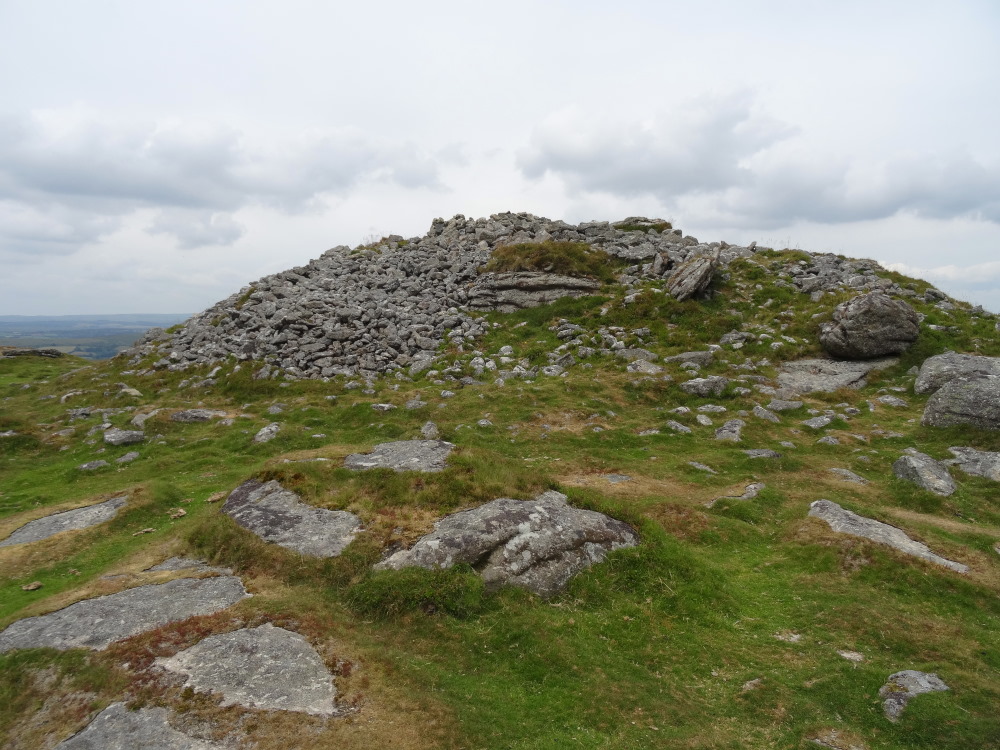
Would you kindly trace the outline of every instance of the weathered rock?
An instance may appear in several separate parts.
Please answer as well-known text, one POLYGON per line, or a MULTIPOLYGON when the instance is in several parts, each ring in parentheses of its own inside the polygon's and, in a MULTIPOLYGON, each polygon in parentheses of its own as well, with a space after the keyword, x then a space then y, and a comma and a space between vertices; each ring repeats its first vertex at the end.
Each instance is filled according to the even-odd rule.
POLYGON ((705 504, 708 507, 713 507, 715 503, 721 500, 731 500, 744 501, 756 498, 762 490, 767 487, 764 483, 757 482, 746 485, 742 495, 736 496, 721 496, 716 498, 705 504))
POLYGON ((750 458, 757 459, 777 459, 782 457, 781 454, 771 449, 747 449, 742 452, 750 458))
POLYGON ((773 399, 767 406, 768 409, 772 411, 788 411, 797 409, 803 407, 803 401, 791 400, 773 399))
POLYGON ((952 447, 948 450, 955 456, 954 463, 966 473, 974 476, 978 476, 1000 482, 1000 452, 986 452, 967 447, 952 447))
POLYGON ((801 424, 812 429, 817 430, 827 427, 832 423, 833 419, 832 417, 825 415, 821 415, 802 421, 801 424))
POLYGON ((590 279, 538 272, 515 272, 509 273, 482 274, 468 291, 468 308, 475 310, 497 310, 508 313, 518 310, 548 304, 564 297, 576 297, 596 293, 601 287, 601 282, 590 279))
POLYGON ((934 392, 947 382, 960 378, 966 378, 982 376, 1000 376, 1000 358, 959 353, 949 351, 942 354, 933 356, 924 361, 920 368, 914 386, 914 392, 918 394, 929 394, 934 392))
POLYGON ((796 393, 830 392, 843 388, 859 389, 867 384, 866 377, 869 372, 876 370, 884 370, 898 363, 897 359, 889 358, 869 361, 841 361, 822 359, 811 359, 788 362, 782 366, 777 379, 780 386, 796 393))
POLYGON ((956 485, 944 465, 927 455, 913 450, 907 455, 900 457, 893 465, 893 472, 896 477, 909 481, 940 496, 950 496, 956 489, 956 485))
POLYGON ((412 440, 386 443, 378 445, 369 454, 352 454, 346 457, 344 463, 345 468, 356 470, 365 470, 377 468, 389 468, 399 472, 406 471, 439 472, 445 468, 447 458, 455 446, 451 443, 439 440, 412 440))
POLYGON ((135 451, 131 451, 124 454, 115 460, 116 463, 123 464, 129 463, 139 458, 141 454, 135 451))
POLYGON ((209 636, 195 645, 170 657, 156 659, 156 666, 188 677, 186 686, 197 692, 219 693, 223 696, 222 707, 237 705, 255 709, 294 711, 323 716, 335 713, 334 698, 336 693, 331 675, 319 655, 303 636, 268 623, 258 627, 209 636))
POLYGON ((87 471, 91 471, 110 466, 108 462, 104 460, 95 460, 77 466, 77 470, 87 471))
POLYGON ((725 422, 723 426, 717 429, 715 433, 715 439, 720 441, 741 442, 741 432, 746 423, 742 420, 738 419, 733 419, 725 422))
POLYGON ((104 432, 103 439, 104 443, 115 446, 129 445, 139 443, 145 439, 145 435, 143 431, 130 431, 113 428, 104 432))
POLYGON ((706 378, 698 378, 687 381, 680 384, 680 388, 687 394, 701 397, 718 396, 722 394, 729 382, 725 377, 719 376, 710 376, 706 378))
POLYGON ((671 274, 666 283, 666 291, 679 301, 683 301, 698 295, 705 291, 711 282, 717 267, 717 259, 707 256, 699 256, 683 263, 671 274))
POLYGON ((668 420, 665 424, 666 427, 674 432, 682 434, 692 434, 692 429, 674 420, 668 420))
POLYGON ((427 440, 436 440, 440 438, 440 431, 436 424, 432 421, 428 421, 422 426, 420 431, 423 438, 427 440))
POLYGON ((626 366, 627 372, 634 373, 653 375, 660 373, 663 369, 661 366, 645 360, 635 360, 626 366))
POLYGON ((924 426, 943 427, 965 425, 985 430, 1000 430, 1000 376, 982 376, 970 378, 961 378, 948 381, 937 390, 927 401, 921 422, 924 426))
POLYGON ((34 520, 17 529, 8 537, 0 542, 0 547, 37 541, 44 539, 65 531, 89 528, 114 518, 127 501, 127 496, 119 496, 101 503, 54 514, 34 520))
POLYGON ((862 485, 869 484, 868 480, 852 471, 844 468, 829 468, 827 471, 846 481, 862 485))
POLYGON ((558 593, 572 576, 604 559, 609 551, 637 545, 639 536, 626 524, 599 513, 568 506, 564 494, 549 491, 530 501, 501 498, 472 509, 447 516, 436 523, 434 531, 418 540, 412 548, 398 552, 377 565, 376 569, 399 569, 412 566, 427 568, 447 568, 459 563, 467 563, 477 570, 491 589, 506 584, 523 587, 545 597, 558 593))
POLYGON ((252 442, 258 444, 269 442, 276 437, 281 428, 280 423, 270 423, 258 431, 255 435, 252 442))
POLYGON ((274 479, 265 483, 255 480, 248 480, 235 489, 226 500, 222 510, 241 526, 253 532, 264 540, 309 556, 325 558, 338 556, 361 529, 361 520, 355 515, 345 511, 333 511, 314 507, 302 502, 297 494, 286 489, 274 479))
POLYGON ((162 584, 141 586, 104 596, 80 601, 58 611, 17 621, 0 633, 0 653, 14 649, 49 647, 63 650, 73 648, 103 649, 112 643, 167 624, 194 616, 212 614, 228 607, 249 596, 239 578, 227 576, 198 579, 182 578, 162 584))
POLYGON ((771 411, 759 405, 755 405, 753 411, 752 410, 753 415, 761 419, 774 423, 780 423, 780 418, 771 411))
POLYGON ((914 670, 904 670, 890 675, 886 683, 879 691, 879 696, 884 699, 883 706, 885 715, 890 721, 897 722, 900 718, 909 701, 916 696, 932 692, 947 691, 949 688, 937 674, 921 672, 914 670))
POLYGON ((715 352, 711 350, 686 352, 677 355, 665 356, 662 361, 671 364, 676 363, 680 364, 685 363, 693 363, 702 366, 707 366, 713 361, 715 352))
POLYGON ((815 501, 810 505, 810 510, 808 515, 826 521, 834 531, 868 539, 894 548, 900 551, 943 566, 960 573, 965 573, 969 570, 966 565, 949 560, 935 554, 924 544, 913 540, 898 528, 872 519, 860 516, 831 501, 823 499, 815 501))
POLYGON ((232 575, 232 570, 228 568, 217 567, 208 565, 204 560, 192 558, 178 557, 174 556, 146 570, 151 572, 164 571, 189 570, 198 573, 207 572, 216 573, 222 575, 232 575))
POLYGON ((130 710, 121 702, 112 704, 96 716, 86 728, 57 745, 55 750, 221 750, 224 746, 189 736, 172 727, 169 722, 172 713, 166 708, 141 708, 137 710, 130 710))
POLYGON ((170 416, 171 421, 183 423, 188 423, 207 422, 214 418, 221 418, 227 416, 225 411, 202 409, 191 409, 172 413, 170 416))
POLYGON ((919 332, 919 316, 911 306, 901 300, 895 299, 881 292, 870 292, 856 297, 836 307, 830 321, 820 326, 820 344, 826 352, 835 357, 868 360, 902 353, 915 341, 919 332))

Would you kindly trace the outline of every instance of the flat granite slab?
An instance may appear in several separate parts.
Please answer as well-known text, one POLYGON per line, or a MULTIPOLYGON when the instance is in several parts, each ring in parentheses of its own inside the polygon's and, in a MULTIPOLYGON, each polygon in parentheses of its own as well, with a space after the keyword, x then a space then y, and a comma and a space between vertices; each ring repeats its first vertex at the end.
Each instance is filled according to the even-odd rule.
POLYGON ((883 358, 872 360, 847 361, 828 359, 810 359, 788 362, 783 365, 777 377, 778 384, 784 389, 797 393, 830 392, 843 388, 859 389, 866 385, 866 377, 869 372, 876 370, 883 370, 895 365, 899 360, 895 358, 883 358))
POLYGON ((239 578, 230 575, 198 579, 183 578, 160 584, 141 586, 108 595, 80 601, 60 610, 44 615, 26 618, 15 622, 0 633, 0 653, 20 648, 50 647, 62 650, 77 648, 103 649, 112 643, 158 627, 194 616, 212 614, 228 607, 249 596, 239 578))
POLYGON ((367 470, 377 468, 389 468, 398 472, 407 471, 438 472, 445 468, 447 458, 455 446, 451 443, 439 440, 411 440, 390 442, 378 445, 369 454, 352 454, 346 457, 344 463, 345 468, 353 470, 367 470))
POLYGON ((808 515, 825 520, 834 531, 864 538, 890 546, 905 553, 943 566, 960 573, 967 573, 969 569, 966 565, 946 559, 932 552, 925 544, 913 540, 900 529, 873 519, 864 517, 845 509, 834 502, 825 499, 812 502, 808 515))
POLYGON ((240 525, 267 541, 309 556, 325 558, 338 556, 361 529, 361 520, 355 515, 346 511, 333 511, 314 507, 303 502, 299 496, 273 480, 263 483, 257 480, 248 480, 235 489, 229 496, 222 509, 240 525))
POLYGON ((188 677, 186 685, 196 691, 219 693, 225 696, 221 706, 239 705, 251 708, 302 712, 315 715, 332 715, 335 710, 334 699, 336 692, 331 675, 317 652, 303 636, 268 623, 252 629, 244 629, 208 637, 193 646, 170 657, 158 658, 155 663, 162 668, 188 677))
POLYGON ((194 738, 171 727, 167 720, 172 713, 166 708, 144 708, 134 711, 129 711, 123 703, 114 703, 99 714, 86 728, 57 745, 55 750, 211 750, 222 749, 222 745, 194 738))
POLYGON ((19 528, 8 537, 0 542, 0 547, 39 541, 65 531, 84 529, 104 522, 114 518, 127 501, 127 496, 119 496, 101 503, 57 513, 34 520, 19 528))

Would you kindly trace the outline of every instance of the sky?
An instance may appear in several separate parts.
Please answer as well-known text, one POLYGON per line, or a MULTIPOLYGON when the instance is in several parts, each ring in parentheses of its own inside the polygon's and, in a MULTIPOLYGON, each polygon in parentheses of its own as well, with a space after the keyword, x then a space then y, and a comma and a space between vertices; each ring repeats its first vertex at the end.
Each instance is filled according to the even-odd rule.
POLYGON ((1000 7, 996 0, 663 0, 402 1, 237 0, 0 0, 0 314, 195 313, 262 276, 305 263, 338 244, 353 246, 389 234, 423 236, 434 218, 524 211, 573 223, 638 215, 663 218, 700 240, 785 247, 876 259, 889 268, 926 279, 957 298, 1000 312, 1000 7))

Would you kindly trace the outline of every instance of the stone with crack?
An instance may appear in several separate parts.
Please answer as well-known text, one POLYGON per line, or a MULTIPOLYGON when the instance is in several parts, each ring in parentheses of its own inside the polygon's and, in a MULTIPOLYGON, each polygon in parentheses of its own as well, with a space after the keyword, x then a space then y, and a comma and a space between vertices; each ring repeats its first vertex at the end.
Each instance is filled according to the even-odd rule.
POLYGON ((449 515, 437 522, 434 531, 418 540, 410 549, 399 551, 374 567, 379 570, 395 570, 415 566, 429 569, 447 568, 460 563, 470 564, 482 576, 488 588, 511 585, 525 588, 543 597, 549 597, 561 591, 572 576, 604 560, 609 551, 636 546, 640 538, 629 525, 600 513, 568 506, 564 494, 548 491, 529 501, 501 498, 472 509, 449 515))

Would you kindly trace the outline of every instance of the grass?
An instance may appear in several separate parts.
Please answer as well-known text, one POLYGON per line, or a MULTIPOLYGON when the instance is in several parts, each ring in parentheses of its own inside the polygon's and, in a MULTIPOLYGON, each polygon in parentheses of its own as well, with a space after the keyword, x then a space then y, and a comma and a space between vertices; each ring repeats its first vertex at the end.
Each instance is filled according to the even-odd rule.
POLYGON ((592 278, 607 283, 613 282, 615 275, 615 266, 611 257, 602 251, 593 248, 585 243, 573 242, 558 242, 552 240, 538 243, 522 243, 500 246, 492 254, 488 263, 482 268, 482 272, 543 272, 576 277, 592 278))
POLYGON ((191 723, 204 722, 258 747, 541 748, 804 748, 829 729, 876 749, 997 747, 1000 657, 999 513, 994 482, 953 472, 960 489, 944 499, 892 477, 892 463, 910 446, 941 459, 954 444, 1000 451, 1000 433, 924 428, 918 423, 926 398, 912 394, 910 367, 947 348, 1000 355, 992 322, 961 308, 948 312, 913 297, 914 308, 948 331, 926 329, 901 362, 860 390, 814 395, 775 424, 742 414, 771 398, 754 387, 785 360, 818 354, 816 327, 842 296, 828 295, 817 302, 778 283, 795 250, 738 259, 716 279, 710 298, 678 303, 651 283, 627 304, 620 288, 508 315, 490 314, 490 331, 474 345, 486 357, 508 345, 531 366, 547 365, 563 320, 579 325, 592 347, 604 332, 661 356, 705 348, 733 329, 756 333, 739 350, 726 346, 698 374, 742 378, 717 399, 689 398, 677 385, 692 376, 675 364, 642 378, 613 356, 590 356, 560 376, 462 386, 440 373, 471 374, 472 351, 444 351, 436 375, 375 382, 373 395, 346 388, 346 382, 253 380, 254 367, 226 362, 213 389, 181 387, 202 370, 133 377, 115 360, 83 369, 80 360, 0 360, 0 429, 21 433, 0 443, 0 536, 47 512, 89 504, 125 491, 131 500, 112 523, 0 550, 0 625, 155 578, 144 569, 174 554, 194 555, 234 569, 255 596, 218 615, 173 624, 97 652, 32 650, 0 655, 0 745, 45 748, 82 727, 96 711, 115 700, 170 707, 191 723), (572 504, 618 517, 636 527, 643 542, 574 578, 566 592, 546 602, 515 588, 488 592, 471 569, 371 571, 387 550, 414 543, 442 515, 500 497, 529 498, 548 488, 563 491, 572 504), (164 683, 149 664, 210 634, 269 621, 305 634, 333 671, 346 716, 329 720, 220 707, 218 698, 164 683), (339 558, 317 561, 265 543, 204 501, 250 478, 276 479, 314 506, 357 513, 365 529, 339 558), (841 533, 806 515, 809 503, 821 497, 895 526, 972 569, 966 577, 841 533), (428 419, 457 447, 445 471, 434 474, 345 471, 342 458, 387 440, 415 438, 428 419), (952 690, 916 698, 897 725, 883 718, 877 689, 901 668, 937 672, 952 690), (104 447, 95 428, 104 419, 124 428, 135 412, 156 408, 137 462, 114 464, 128 448, 104 447), (168 414, 196 406, 226 410, 235 423, 178 424, 168 414), (715 442, 713 429, 738 415, 747 423, 741 444, 715 442), (844 415, 820 434, 800 426, 812 410, 844 415), (869 410, 867 402, 896 387, 908 405, 869 410), (255 446, 254 432, 272 420, 283 424, 276 440, 255 446), (695 422, 698 405, 725 406, 709 428, 695 422), (867 486, 845 483, 826 469, 848 468, 871 480, 867 486), (750 460, 741 450, 765 446, 783 453, 778 460, 750 460), (67 408, 121 409, 71 422, 67 408), (75 467, 99 457, 112 463, 109 469, 86 474, 75 467), (767 485, 754 500, 734 500, 751 481, 767 485), (137 386, 142 398, 116 397, 117 381, 137 386), (690 426, 694 434, 676 436, 665 427, 668 418, 690 426), (837 435, 841 445, 816 444, 823 433, 837 435), (861 651, 861 663, 847 661, 837 651, 861 651), (374 412, 372 403, 393 403, 393 412, 374 412), (612 485, 610 473, 628 474, 632 480, 612 485), (415 396, 427 406, 403 408, 415 396))

